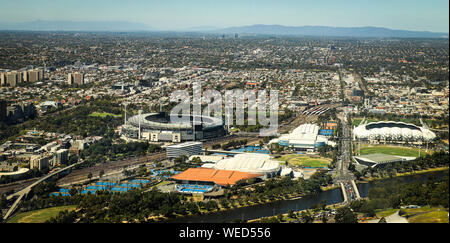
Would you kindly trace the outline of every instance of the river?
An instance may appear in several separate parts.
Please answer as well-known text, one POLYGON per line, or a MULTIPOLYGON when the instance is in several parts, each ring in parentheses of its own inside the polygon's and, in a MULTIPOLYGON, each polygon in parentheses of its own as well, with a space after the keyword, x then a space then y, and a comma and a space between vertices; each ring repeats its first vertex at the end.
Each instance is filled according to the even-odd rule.
MULTIPOLYGON (((337 204, 343 202, 343 197, 340 188, 322 192, 318 194, 305 196, 300 199, 279 201, 267 204, 247 207, 202 215, 189 216, 181 218, 168 220, 167 223, 228 223, 236 219, 249 220, 276 215, 282 213, 287 213, 291 210, 298 211, 311 208, 311 206, 316 205, 323 201, 326 201, 327 205, 337 204)), ((382 180, 386 181, 398 179, 406 182, 417 181, 425 181, 431 173, 437 177, 435 178, 441 178, 445 175, 445 171, 436 171, 438 172, 433 172, 382 180)), ((357 186, 360 193, 361 197, 367 197, 369 189, 375 186, 377 182, 373 182, 358 184, 357 186)))

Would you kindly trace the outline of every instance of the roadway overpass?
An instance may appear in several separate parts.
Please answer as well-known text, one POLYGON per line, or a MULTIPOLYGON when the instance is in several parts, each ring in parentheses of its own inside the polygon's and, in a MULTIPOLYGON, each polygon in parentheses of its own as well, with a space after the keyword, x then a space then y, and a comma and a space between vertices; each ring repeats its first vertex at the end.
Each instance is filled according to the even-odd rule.
POLYGON ((14 197, 18 197, 11 207, 7 212, 3 218, 5 222, 14 212, 16 210, 22 199, 27 197, 27 196, 34 187, 39 184, 45 181, 54 176, 67 171, 70 170, 77 165, 84 163, 84 161, 83 161, 61 169, 45 176, 41 178, 40 179, 29 186, 25 188, 20 191, 10 195, 7 198, 7 200, 10 200, 14 198, 14 197))

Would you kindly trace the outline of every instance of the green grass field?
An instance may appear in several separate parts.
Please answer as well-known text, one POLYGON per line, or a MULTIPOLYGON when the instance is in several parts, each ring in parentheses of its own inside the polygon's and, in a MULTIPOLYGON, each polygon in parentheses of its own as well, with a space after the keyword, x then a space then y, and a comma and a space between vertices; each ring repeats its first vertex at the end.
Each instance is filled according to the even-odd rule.
MULTIPOLYGON (((361 155, 375 154, 379 153, 384 154, 399 156, 412 157, 418 157, 419 155, 419 149, 417 148, 401 147, 397 146, 369 145, 361 145, 361 155)), ((420 156, 426 156, 424 155, 429 154, 433 153, 429 150, 426 154, 425 149, 421 149, 420 156)))
POLYGON ((40 210, 32 211, 28 212, 20 213, 16 215, 9 220, 8 219, 8 223, 46 223, 44 222, 56 216, 60 213, 59 212, 67 210, 71 211, 75 210, 77 206, 75 205, 69 205, 71 206, 66 206, 49 208, 40 210))
POLYGON ((429 212, 415 216, 408 218, 408 222, 413 223, 449 223, 449 219, 448 212, 444 210, 445 211, 435 211, 429 212))
POLYGON ((376 212, 377 217, 380 218, 389 216, 394 214, 398 211, 400 210, 398 209, 386 209, 388 210, 384 210, 382 211, 376 212))
POLYGON ((93 117, 99 117, 104 118, 108 116, 119 117, 123 116, 121 115, 117 115, 110 113, 101 113, 95 112, 93 113, 92 113, 88 116, 93 117))
POLYGON ((323 158, 312 158, 306 155, 297 155, 293 154, 291 155, 286 155, 279 158, 276 160, 287 162, 292 165, 297 166, 309 167, 316 168, 328 167, 329 163, 330 165, 330 160, 323 158))
MULTIPOLYGON (((355 118, 353 119, 352 120, 352 127, 355 126, 359 126, 363 119, 364 118, 355 118)), ((374 122, 378 122, 380 120, 376 119, 367 119, 368 121, 368 123, 374 122)))

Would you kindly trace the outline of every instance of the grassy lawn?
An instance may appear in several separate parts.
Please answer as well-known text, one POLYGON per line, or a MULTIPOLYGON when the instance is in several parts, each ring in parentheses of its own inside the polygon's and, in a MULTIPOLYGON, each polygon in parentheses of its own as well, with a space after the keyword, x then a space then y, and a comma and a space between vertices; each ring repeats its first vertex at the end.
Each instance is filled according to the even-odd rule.
POLYGON ((58 216, 59 212, 67 210, 71 211, 75 210, 77 206, 75 205, 69 205, 71 206, 66 206, 49 208, 40 210, 32 211, 28 212, 20 213, 16 215, 7 222, 9 223, 43 223, 53 217, 58 216))
POLYGON ((376 214, 378 218, 387 217, 394 214, 398 211, 400 210, 398 209, 386 209, 388 210, 384 210, 382 211, 376 212, 376 214))
POLYGON ((434 211, 422 214, 408 218, 408 222, 413 223, 449 223, 449 219, 448 212, 444 210, 442 211, 434 211))
MULTIPOLYGON (((353 119, 352 120, 352 127, 355 126, 359 126, 363 119, 364 118, 355 118, 353 119)), ((374 122, 378 122, 380 120, 374 119, 367 119, 368 123, 374 122)))
POLYGON ((91 114, 88 116, 95 117, 99 117, 104 118, 108 116, 119 117, 123 116, 121 115, 117 115, 109 113, 101 113, 95 112, 91 114))
MULTIPOLYGON (((395 146, 373 145, 361 145, 361 155, 375 154, 378 153, 392 155, 398 156, 413 157, 418 157, 419 155, 419 150, 418 148, 414 148, 395 146)), ((433 153, 430 150, 426 153, 424 148, 420 152, 421 156, 426 156, 424 155, 429 154, 433 153)))
POLYGON ((330 160, 323 158, 311 158, 310 156, 304 155, 298 155, 292 154, 294 155, 286 155, 279 158, 276 160, 288 162, 290 164, 296 166, 300 166, 316 168, 328 167, 329 163, 330 165, 330 160))

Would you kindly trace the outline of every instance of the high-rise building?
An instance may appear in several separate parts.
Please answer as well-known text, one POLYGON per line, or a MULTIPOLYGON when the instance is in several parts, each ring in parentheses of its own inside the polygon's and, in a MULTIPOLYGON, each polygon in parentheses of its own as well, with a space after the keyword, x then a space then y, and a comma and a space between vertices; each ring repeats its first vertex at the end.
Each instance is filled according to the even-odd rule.
POLYGON ((15 87, 20 83, 22 82, 22 73, 14 71, 15 72, 9 72, 5 74, 5 85, 9 85, 11 87, 15 87))
POLYGON ((84 74, 82 73, 76 72, 78 73, 72 73, 68 74, 68 84, 71 85, 75 85, 73 84, 79 85, 83 85, 84 83, 84 74))
POLYGON ((6 80, 5 73, 0 73, 0 86, 6 86, 6 80))
POLYGON ((40 75, 40 74, 39 70, 33 70, 26 72, 28 73, 28 77, 27 81, 30 82, 37 82, 41 80, 40 75))
POLYGON ((30 169, 35 169, 36 167, 39 171, 49 167, 49 159, 50 161, 51 157, 50 155, 34 155, 36 156, 32 156, 30 160, 30 169))
POLYGON ((64 164, 65 163, 68 161, 68 156, 69 150, 67 149, 61 149, 57 151, 56 152, 54 157, 53 164, 54 166, 60 163, 64 164))

